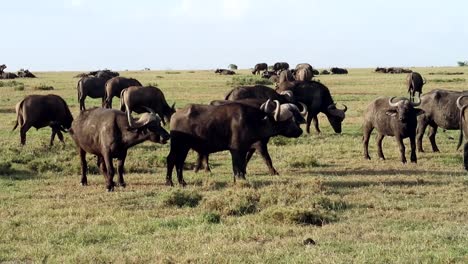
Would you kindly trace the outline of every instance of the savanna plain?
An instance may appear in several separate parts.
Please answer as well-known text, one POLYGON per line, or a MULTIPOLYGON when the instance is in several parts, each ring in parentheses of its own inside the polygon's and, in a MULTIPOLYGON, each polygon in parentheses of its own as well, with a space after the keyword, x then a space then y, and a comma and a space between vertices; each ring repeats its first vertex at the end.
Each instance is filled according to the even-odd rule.
MULTIPOLYGON (((18 130, 12 132, 16 117, 13 106, 26 95, 55 93, 65 98, 75 118, 79 115, 76 87, 78 72, 34 72, 39 78, 0 82, 0 206, 0 263, 103 263, 404 263, 468 263, 468 177, 462 166, 462 152, 456 150, 459 131, 438 131, 437 140, 441 153, 433 153, 425 135, 424 142, 425 153, 418 153, 418 164, 401 164, 395 139, 387 136, 384 140, 385 161, 378 160, 374 135, 370 143, 371 161, 364 160, 362 152, 362 118, 367 105, 378 96, 406 96, 406 74, 379 74, 370 69, 350 69, 348 75, 316 76, 330 90, 336 103, 348 105, 342 134, 335 134, 324 114, 319 114, 321 134, 313 132, 294 139, 277 137, 270 140, 269 147, 273 162, 280 175, 271 177, 262 159, 256 153, 247 167, 247 181, 233 182, 230 155, 227 151, 210 155, 211 173, 192 171, 197 156, 191 151, 186 162, 185 179, 189 185, 185 188, 165 186, 166 158, 170 146, 147 142, 130 149, 126 164, 126 187, 108 193, 93 156, 88 154, 89 186, 80 187, 80 164, 77 150, 69 135, 65 135, 65 144, 55 141, 54 147, 49 147, 50 128, 28 131, 26 146, 20 146, 18 130), (55 90, 44 91, 39 88, 52 86, 55 90)), ((176 102, 176 108, 192 103, 208 103, 212 100, 222 99, 229 90, 241 82, 253 83, 261 81, 260 77, 253 77, 248 70, 240 70, 235 77, 215 75, 212 71, 121 71, 120 76, 136 78, 144 84, 157 85, 164 93, 169 104, 176 102)), ((427 78, 424 93, 436 88, 459 90, 467 89, 468 68, 428 68, 411 68, 427 78), (462 71, 464 75, 446 75, 441 73, 462 71)), ((86 107, 100 106, 100 100, 87 97, 86 107)), ((113 107, 118 109, 119 99, 114 98, 113 107)), ((409 158, 409 142, 406 138, 406 154, 409 158)))

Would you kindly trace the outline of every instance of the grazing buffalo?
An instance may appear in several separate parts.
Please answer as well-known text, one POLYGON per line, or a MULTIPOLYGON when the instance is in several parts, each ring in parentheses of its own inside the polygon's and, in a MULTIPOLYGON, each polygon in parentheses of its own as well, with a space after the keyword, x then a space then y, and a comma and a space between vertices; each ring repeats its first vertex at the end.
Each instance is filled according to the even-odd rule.
POLYGON ((445 90, 435 89, 421 96, 421 104, 420 108, 425 111, 423 115, 418 116, 417 137, 417 143, 418 151, 423 152, 422 141, 425 130, 429 125, 429 130, 428 137, 434 152, 439 152, 435 139, 438 127, 448 130, 452 130, 459 129, 460 119, 460 111, 456 104, 457 98, 464 94, 468 94, 468 92, 464 92, 445 90))
POLYGON ((273 70, 277 72, 280 71, 284 70, 288 70, 289 68, 289 64, 286 62, 278 62, 273 65, 273 70))
POLYGON ((235 73, 234 71, 226 69, 217 69, 216 68, 215 73, 222 75, 234 75, 235 73))
MULTIPOLYGON (((326 86, 319 82, 314 81, 304 82, 300 82, 296 81, 293 87, 290 87, 288 90, 292 91, 294 96, 295 100, 304 103, 307 107, 307 112, 308 112, 306 124, 306 129, 307 133, 310 133, 310 126, 312 119, 317 133, 320 133, 319 125, 317 117, 318 113, 324 113, 327 117, 335 132, 340 134, 342 130, 341 122, 342 123, 345 117, 345 113, 347 110, 347 106, 342 110, 336 108, 336 103, 334 103, 329 90, 326 86)), ((277 90, 279 92, 283 91, 280 86, 277 90)))
POLYGON ((376 70, 375 68, 374 72, 383 73, 387 73, 387 68, 376 67, 376 70))
POLYGON ((259 63, 257 64, 256 64, 252 72, 252 74, 257 75, 255 74, 260 74, 262 70, 263 71, 267 71, 268 70, 268 66, 267 63, 259 63))
POLYGON ((377 139, 376 137, 379 158, 383 160, 385 159, 382 150, 382 141, 385 136, 394 136, 399 146, 402 164, 407 162, 405 155, 405 147, 403 143, 404 138, 410 138, 411 154, 410 160, 415 163, 417 162, 416 151, 416 143, 415 139, 416 135, 417 116, 423 113, 423 110, 414 108, 420 104, 420 102, 417 103, 413 102, 406 98, 400 98, 395 103, 394 101, 395 97, 389 98, 385 97, 374 100, 368 107, 364 117, 363 132, 364 158, 370 160, 370 157, 368 151, 369 137, 374 128, 378 131, 377 139))
MULTIPOLYGON (((461 104, 461 100, 466 97, 468 97, 468 95, 463 95, 459 97, 458 96, 456 103, 457 106, 460 112, 460 125, 459 123, 460 130, 459 143, 458 141, 457 150, 458 150, 463 142, 463 138, 468 139, 468 115, 467 110, 468 104, 461 104)), ((463 152, 464 150, 463 158, 464 156, 464 166, 465 170, 468 170, 468 142, 464 144, 463 152)))
POLYGON ((94 108, 82 112, 72 124, 70 133, 78 148, 81 161, 82 176, 81 181, 81 185, 87 185, 87 168, 86 153, 90 153, 97 156, 100 169, 106 181, 106 187, 108 191, 113 191, 115 184, 113 180, 115 172, 112 159, 118 159, 118 164, 117 171, 119 175, 118 181, 119 185, 125 187, 125 182, 123 177, 124 165, 128 149, 147 140, 163 144, 170 138, 168 132, 161 127, 161 120, 157 114, 148 109, 151 113, 145 113, 136 121, 131 117, 126 117, 125 113, 118 110, 99 108, 94 108))
POLYGON ((105 105, 105 84, 111 77, 107 76, 110 78, 88 77, 84 77, 79 80, 77 84, 77 89, 78 99, 80 106, 80 111, 86 110, 85 105, 85 100, 88 95, 92 98, 101 98, 102 102, 101 106, 104 107, 105 105))
POLYGON ((120 95, 123 89, 127 88, 131 86, 142 86, 142 84, 137 80, 132 78, 118 77, 114 77, 110 79, 105 83, 105 107, 108 108, 112 108, 112 100, 113 96, 116 96, 120 98, 120 95))
POLYGON ((234 182, 236 178, 245 179, 247 154, 254 143, 278 135, 289 137, 298 137, 303 133, 296 118, 294 112, 298 112, 297 107, 286 104, 281 105, 278 101, 267 101, 259 108, 245 104, 233 102, 216 106, 191 104, 177 111, 173 116, 170 123, 171 132, 171 148, 167 160, 167 171, 166 184, 172 186, 172 172, 175 164, 179 184, 185 187, 186 183, 183 178, 183 166, 188 152, 191 148, 203 156, 228 149, 231 153, 234 177, 234 182))
POLYGON ((269 99, 274 100, 278 100, 282 104, 290 102, 294 103, 295 102, 293 94, 291 91, 283 91, 278 93, 273 89, 269 87, 261 85, 256 85, 254 86, 241 86, 233 89, 227 93, 224 99, 232 101, 244 99, 263 99, 264 102, 269 99))
POLYGON ((57 134, 59 139, 63 142, 63 136, 61 132, 62 131, 66 132, 71 126, 73 119, 72 115, 65 101, 58 95, 49 94, 47 95, 30 95, 24 98, 23 100, 16 104, 16 111, 17 119, 13 131, 20 125, 20 141, 23 146, 26 142, 26 132, 32 127, 37 129, 49 126, 52 128, 52 132, 50 142, 51 147, 56 134, 57 134))
POLYGON ((393 74, 410 73, 413 71, 411 70, 398 67, 389 67, 386 72, 387 73, 393 74))
POLYGON ((416 72, 413 72, 408 74, 407 79, 408 92, 410 96, 410 100, 413 101, 414 101, 414 97, 417 91, 419 97, 421 96, 422 92, 422 88, 423 86, 426 82, 420 74, 416 72))
POLYGON ((146 111, 146 108, 149 108, 155 111, 162 119, 163 124, 167 124, 164 122, 169 122, 172 115, 175 111, 175 103, 170 107, 167 102, 163 93, 159 88, 151 86, 142 87, 140 86, 132 86, 122 90, 120 97, 121 99, 121 103, 120 110, 127 112, 127 115, 130 116, 132 111, 138 113, 142 113, 146 111))
POLYGON ((333 74, 348 74, 348 73, 347 69, 335 67, 334 67, 330 69, 330 72, 333 74))

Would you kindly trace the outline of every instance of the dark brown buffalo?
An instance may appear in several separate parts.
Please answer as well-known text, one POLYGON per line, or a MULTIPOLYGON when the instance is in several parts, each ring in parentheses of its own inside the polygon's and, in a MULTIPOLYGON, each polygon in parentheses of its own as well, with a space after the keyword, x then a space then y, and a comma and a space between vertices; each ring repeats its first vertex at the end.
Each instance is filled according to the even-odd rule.
POLYGON ((347 69, 335 67, 334 67, 330 69, 330 72, 333 74, 348 74, 348 73, 347 69))
MULTIPOLYGON (((341 133, 342 129, 341 123, 342 123, 345 117, 345 113, 347 110, 347 106, 342 110, 336 108, 336 103, 334 103, 329 90, 326 86, 321 83, 316 81, 302 82, 296 81, 294 85, 287 89, 293 92, 294 98, 296 101, 304 103, 307 107, 306 131, 310 134, 310 124, 313 119, 315 130, 320 133, 319 125, 317 116, 320 112, 325 114, 336 133, 341 133)), ((284 91, 279 88, 276 90, 279 92, 284 91)))
POLYGON ((294 76, 295 80, 300 81, 311 81, 314 76, 313 72, 313 68, 312 70, 306 67, 301 68, 297 69, 294 76))
POLYGON ((278 81, 276 84, 276 85, 280 91, 288 90, 295 85, 295 79, 293 73, 289 70, 282 70, 281 72, 280 70, 278 81))
POLYGON ((114 77, 110 79, 105 83, 105 107, 108 108, 112 108, 112 98, 115 96, 120 97, 122 90, 131 86, 142 86, 142 84, 137 80, 133 78, 118 77, 114 77))
POLYGON ((94 98, 101 98, 102 104, 101 102, 101 107, 105 107, 105 84, 111 77, 107 78, 89 77, 84 77, 79 80, 77 84, 77 89, 78 99, 80 106, 80 111, 86 110, 85 105, 85 100, 87 96, 94 98))
POLYGON ((70 131, 71 136, 77 145, 81 162, 82 175, 81 180, 81 185, 87 185, 87 168, 86 153, 95 154, 98 158, 98 163, 106 181, 106 187, 108 191, 113 191, 115 184, 113 180, 115 172, 113 164, 113 158, 118 159, 118 164, 117 171, 119 176, 118 181, 119 185, 125 187, 125 182, 123 177, 125 160, 127 156, 128 149, 147 140, 164 144, 169 138, 168 132, 161 127, 160 119, 155 112, 145 113, 136 121, 133 118, 127 119, 125 113, 114 109, 94 108, 82 112, 72 124, 70 131))
POLYGON ((234 71, 226 69, 217 69, 216 68, 215 73, 222 75, 234 75, 235 73, 234 71))
POLYGON ((259 63, 257 64, 256 64, 252 72, 252 74, 257 75, 255 74, 260 74, 262 70, 263 71, 267 71, 268 70, 268 66, 267 63, 259 63))
POLYGON ((288 70, 289 68, 289 64, 286 62, 278 62, 273 65, 273 70, 277 72, 280 71, 284 70, 288 70))
POLYGON ((120 107, 121 111, 127 112, 127 115, 130 116, 132 111, 137 113, 141 113, 146 112, 146 108, 149 108, 156 112, 162 119, 162 123, 168 122, 175 111, 175 103, 170 107, 167 102, 163 93, 159 88, 151 86, 141 87, 143 86, 132 86, 122 90, 121 95, 121 103, 120 107))
POLYGON ((409 73, 407 77, 407 82, 408 92, 410 96, 410 100, 413 101, 414 101, 414 97, 417 91, 419 97, 421 96, 422 92, 422 88, 423 86, 426 82, 420 74, 416 72, 411 72, 413 73, 409 73))
POLYGON ((411 70, 398 67, 389 67, 386 72, 387 73, 393 74, 410 73, 413 71, 411 70))
POLYGON ((3 65, 0 65, 0 76, 2 74, 7 67, 5 64, 1 64, 3 65))
POLYGON ((192 104, 178 110, 173 116, 170 123, 171 131, 171 148, 167 160, 167 169, 166 184, 172 186, 172 172, 175 164, 179 184, 185 187, 186 183, 183 178, 183 167, 188 151, 192 149, 204 156, 216 152, 227 150, 231 151, 234 178, 245 179, 246 169, 246 156, 253 143, 278 135, 289 137, 298 137, 303 133, 293 113, 298 110, 288 104, 280 105, 279 101, 267 101, 260 108, 234 102, 216 106, 210 105, 196 105, 192 104))
POLYGON ((325 69, 321 71, 320 74, 323 75, 328 75, 331 73, 327 70, 325 69))
MULTIPOLYGON (((459 97, 458 96, 456 103, 457 106, 460 112, 460 125, 459 123, 460 130, 459 143, 458 141, 457 150, 458 150, 463 142, 463 138, 468 139, 468 111, 467 109, 468 105, 466 102, 462 104, 461 102, 467 100, 463 98, 468 97, 468 95, 463 95, 459 97)), ((464 145, 463 152, 464 167, 468 172, 468 143, 467 141, 464 145)))
POLYGON ((274 76, 277 76, 277 73, 274 71, 270 71, 266 70, 268 71, 264 71, 261 75, 262 78, 269 79, 274 76))
POLYGON ((108 79, 119 76, 119 74, 120 73, 111 71, 112 70, 104 69, 106 70, 89 71, 91 72, 77 74, 77 75, 73 77, 77 77, 75 78, 89 77, 95 77, 108 79))
POLYGON ((227 93, 224 99, 232 101, 244 99, 263 99, 264 102, 269 99, 274 100, 278 100, 282 104, 291 102, 293 103, 295 102, 293 94, 291 91, 283 91, 279 93, 273 89, 269 87, 261 85, 256 85, 254 86, 241 86, 233 89, 227 93))
POLYGON ((387 73, 387 69, 386 68, 376 67, 376 70, 375 68, 374 72, 383 73, 387 73))
POLYGON ((0 79, 14 79, 19 77, 14 73, 8 72, 4 72, 0 74, 0 79))
POLYGON ((385 136, 393 136, 399 146, 402 164, 407 162, 405 155, 405 147, 403 143, 403 138, 410 138, 411 154, 410 160, 414 163, 417 163, 416 148, 416 136, 417 116, 423 113, 423 110, 414 108, 420 104, 420 102, 416 103, 410 101, 409 99, 403 98, 394 102, 394 97, 391 98, 385 97, 374 100, 368 107, 364 117, 363 134, 364 158, 370 160, 370 157, 368 151, 368 146, 370 135, 374 128, 378 131, 377 138, 376 137, 379 158, 383 160, 385 159, 382 151, 382 141, 385 136))
POLYGON ((456 104, 457 98, 468 93, 468 91, 455 91, 436 89, 425 94, 420 98, 421 102, 420 108, 425 111, 423 115, 418 116, 417 137, 417 143, 418 151, 423 152, 422 141, 425 130, 429 125, 429 130, 428 137, 434 152, 439 152, 435 139, 438 126, 446 130, 452 130, 459 129, 460 119, 460 111, 456 104))
POLYGON ((18 70, 18 77, 23 78, 36 78, 36 76, 27 69, 26 70, 22 69, 21 68, 19 72, 18 70))
POLYGON ((49 126, 52 128, 52 132, 50 142, 51 147, 56 134, 57 134, 59 139, 63 142, 63 136, 61 131, 67 131, 70 127, 73 120, 73 117, 65 101, 58 95, 49 94, 47 95, 30 95, 26 97, 21 101, 17 103, 15 108, 16 110, 17 119, 13 131, 20 125, 20 141, 23 146, 26 142, 26 132, 32 127, 37 129, 49 126))

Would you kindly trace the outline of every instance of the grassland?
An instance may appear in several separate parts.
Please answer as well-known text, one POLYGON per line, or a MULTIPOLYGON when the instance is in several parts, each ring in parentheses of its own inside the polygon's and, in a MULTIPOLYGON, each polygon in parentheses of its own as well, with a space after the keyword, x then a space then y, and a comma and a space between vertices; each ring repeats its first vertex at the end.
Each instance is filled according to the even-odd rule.
MULTIPOLYGON (((297 139, 275 138, 269 145, 271 156, 280 176, 269 176, 261 158, 255 155, 248 167, 247 182, 232 183, 230 155, 226 152, 211 155, 212 174, 194 173, 190 170, 196 159, 192 152, 187 159, 186 188, 165 186, 165 159, 169 150, 168 146, 144 143, 130 150, 126 165, 127 189, 117 188, 114 193, 106 193, 103 177, 98 174, 93 157, 88 156, 91 173, 88 187, 79 186, 79 159, 71 139, 67 135, 66 144, 47 147, 51 129, 29 130, 26 147, 19 146, 19 131, 10 132, 15 120, 14 105, 26 95, 54 93, 64 97, 76 117, 79 111, 76 96, 76 72, 39 72, 36 79, 18 79, 19 83, 0 85, 0 262, 101 263, 333 263, 468 263, 468 177, 462 166, 462 153, 455 150, 458 131, 439 132, 437 138, 441 153, 432 153, 426 137, 424 143, 427 153, 418 153, 418 164, 401 165, 393 137, 383 140, 387 161, 378 161, 374 137, 370 143, 371 162, 362 159, 361 126, 363 112, 370 101, 381 95, 406 95, 405 75, 376 74, 370 69, 351 69, 348 75, 319 76, 320 81, 329 87, 336 102, 348 104, 349 109, 340 135, 334 134, 326 118, 320 115, 322 134, 303 135, 297 139), (44 91, 33 87, 54 87, 53 91, 44 91)), ((203 103, 222 98, 231 87, 233 77, 216 75, 209 71, 127 71, 120 75, 136 78, 145 84, 157 84, 164 92, 169 103, 181 107, 191 102, 203 103)), ((463 76, 455 81, 453 76, 427 74, 433 72, 468 71, 464 68, 417 68, 428 80, 423 91, 439 88, 462 90, 468 87, 463 76)), ((100 100, 87 98, 87 106, 99 106, 100 100)), ((244 69, 240 74, 249 75, 244 69)))

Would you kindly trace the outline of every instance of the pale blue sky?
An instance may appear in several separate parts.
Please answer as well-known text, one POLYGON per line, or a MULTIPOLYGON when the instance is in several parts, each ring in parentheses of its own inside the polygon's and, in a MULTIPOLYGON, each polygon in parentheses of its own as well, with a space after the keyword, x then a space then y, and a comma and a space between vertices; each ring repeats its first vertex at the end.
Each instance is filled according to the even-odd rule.
POLYGON ((342 66, 347 67, 406 66, 455 66, 457 60, 468 60, 468 1, 456 0, 441 1, 437 0, 412 1, 406 0, 357 0, 353 1, 327 0, 198 0, 135 0, 131 1, 113 0, 24 0, 20 1, 0 0, 0 10, 2 26, 0 44, 0 64, 5 63, 10 71, 28 67, 31 71, 56 70, 88 70, 106 68, 117 70, 150 68, 155 69, 212 69, 234 63, 243 68, 249 68, 258 62, 288 61, 292 65, 306 61, 316 67, 342 66))

